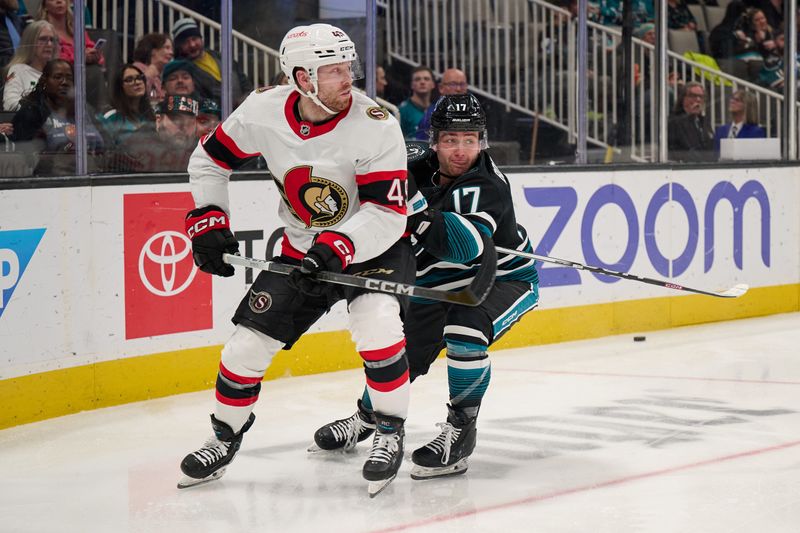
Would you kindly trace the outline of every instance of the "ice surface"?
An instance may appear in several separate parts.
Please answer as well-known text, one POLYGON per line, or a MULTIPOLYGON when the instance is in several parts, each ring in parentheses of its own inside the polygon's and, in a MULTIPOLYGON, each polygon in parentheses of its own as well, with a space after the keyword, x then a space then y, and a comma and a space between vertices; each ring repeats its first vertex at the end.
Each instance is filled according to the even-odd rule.
POLYGON ((438 434, 434 424, 444 419, 447 385, 444 360, 437 361, 431 373, 414 383, 406 442, 406 461, 393 484, 372 500, 360 472, 369 447, 363 442, 353 454, 307 454, 314 430, 323 423, 352 414, 363 383, 363 372, 353 371, 265 382, 256 410, 257 422, 245 437, 242 451, 220 481, 191 489, 176 490, 180 459, 210 436, 211 391, 98 410, 0 431, 0 532, 148 532, 431 531, 646 532, 800 532, 800 313, 769 317, 647 333, 647 341, 634 343, 631 335, 493 353, 493 375, 478 424, 478 445, 466 475, 422 481, 410 480, 410 453, 438 434))

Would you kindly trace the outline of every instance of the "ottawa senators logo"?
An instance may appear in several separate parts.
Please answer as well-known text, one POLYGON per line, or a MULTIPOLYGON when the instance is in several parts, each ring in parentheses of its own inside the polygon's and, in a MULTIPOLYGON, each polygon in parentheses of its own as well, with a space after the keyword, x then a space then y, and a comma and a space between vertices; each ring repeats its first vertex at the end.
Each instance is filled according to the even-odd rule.
POLYGON ((305 224, 307 228, 316 227, 324 228, 337 224, 344 216, 347 211, 349 202, 345 189, 340 185, 330 180, 312 175, 312 166, 301 166, 290 169, 284 176, 283 184, 278 184, 282 196, 293 215, 305 224))
POLYGON ((367 108, 366 112, 367 116, 375 120, 384 120, 388 119, 389 114, 385 108, 378 106, 372 106, 367 108))
POLYGON ((272 296, 267 292, 256 292, 251 289, 249 296, 249 308, 255 313, 261 314, 269 310, 272 304, 272 296))

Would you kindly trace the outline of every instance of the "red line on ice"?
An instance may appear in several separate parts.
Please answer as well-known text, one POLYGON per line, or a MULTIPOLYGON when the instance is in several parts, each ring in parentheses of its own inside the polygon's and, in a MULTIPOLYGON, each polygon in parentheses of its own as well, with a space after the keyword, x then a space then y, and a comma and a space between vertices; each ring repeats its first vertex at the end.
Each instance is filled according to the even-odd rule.
POLYGON ((375 530, 376 533, 400 531, 458 519, 468 516, 487 512, 496 511, 529 504, 593 490, 620 485, 626 483, 705 466, 786 449, 800 445, 800 440, 769 447, 747 451, 677 466, 629 476, 589 485, 581 486, 529 497, 462 512, 435 517, 390 527, 385 529, 375 530))

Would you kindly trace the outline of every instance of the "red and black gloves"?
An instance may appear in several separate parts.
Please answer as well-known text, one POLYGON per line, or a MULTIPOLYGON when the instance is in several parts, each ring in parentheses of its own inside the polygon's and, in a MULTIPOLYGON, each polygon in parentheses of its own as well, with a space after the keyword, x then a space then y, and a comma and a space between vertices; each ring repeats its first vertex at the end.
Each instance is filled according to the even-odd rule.
POLYGON ((219 206, 209 205, 192 211, 187 214, 185 224, 186 232, 192 241, 193 257, 196 265, 204 272, 225 277, 234 276, 234 267, 223 262, 222 257, 224 253, 236 254, 239 250, 238 242, 230 230, 228 215, 219 206))
POLYGON ((353 242, 346 235, 332 231, 323 231, 316 236, 314 243, 309 249, 301 262, 300 268, 292 272, 289 282, 295 289, 304 294, 313 297, 321 297, 327 293, 330 287, 326 284, 315 280, 313 274, 322 271, 341 272, 352 263, 355 251, 353 242))
POLYGON ((308 272, 312 273, 324 270, 334 272, 341 272, 352 263, 355 251, 353 242, 346 235, 332 231, 323 231, 317 235, 312 246, 307 252, 301 263, 301 267, 308 272))

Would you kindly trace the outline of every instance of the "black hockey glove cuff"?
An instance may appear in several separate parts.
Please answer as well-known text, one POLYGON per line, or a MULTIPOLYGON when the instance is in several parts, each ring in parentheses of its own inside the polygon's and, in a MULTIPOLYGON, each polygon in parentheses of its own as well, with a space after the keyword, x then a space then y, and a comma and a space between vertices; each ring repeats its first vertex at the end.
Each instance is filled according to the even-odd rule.
POLYGON ((234 276, 234 267, 223 262, 222 257, 224 253, 236 254, 239 250, 238 242, 230 230, 228 215, 219 207, 214 205, 209 205, 202 208, 192 210, 187 214, 185 224, 186 232, 192 241, 193 257, 196 265, 204 272, 225 277, 234 276))

